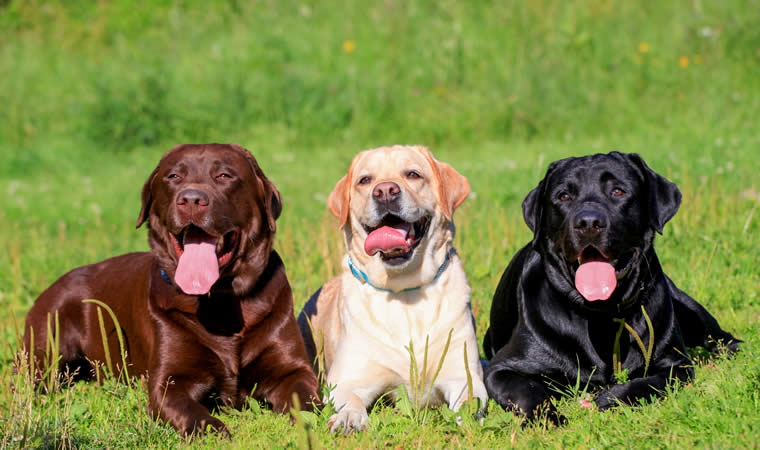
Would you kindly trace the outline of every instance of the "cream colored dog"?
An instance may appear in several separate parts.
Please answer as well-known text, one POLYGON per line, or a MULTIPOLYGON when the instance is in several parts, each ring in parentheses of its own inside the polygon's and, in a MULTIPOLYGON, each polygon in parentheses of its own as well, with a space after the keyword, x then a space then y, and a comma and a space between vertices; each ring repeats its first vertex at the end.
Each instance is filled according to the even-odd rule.
POLYGON ((328 200, 329 210, 339 219, 344 235, 347 253, 343 261, 343 274, 331 280, 312 296, 299 317, 299 323, 312 361, 321 349, 327 384, 336 388, 329 394, 337 412, 329 421, 331 431, 361 431, 368 427, 367 409, 381 395, 403 384, 410 390, 410 356, 407 349, 412 342, 420 375, 430 384, 440 361, 450 332, 450 345, 434 385, 425 389, 423 403, 437 404, 444 401, 455 411, 469 398, 464 356, 465 345, 474 395, 485 405, 487 395, 482 379, 482 371, 470 305, 470 289, 460 260, 453 246, 454 228, 452 217, 454 210, 464 202, 471 190, 468 181, 448 164, 437 161, 425 147, 392 146, 363 151, 355 157, 346 176, 339 180, 328 200), (427 366, 422 368, 426 338, 429 338, 427 366))

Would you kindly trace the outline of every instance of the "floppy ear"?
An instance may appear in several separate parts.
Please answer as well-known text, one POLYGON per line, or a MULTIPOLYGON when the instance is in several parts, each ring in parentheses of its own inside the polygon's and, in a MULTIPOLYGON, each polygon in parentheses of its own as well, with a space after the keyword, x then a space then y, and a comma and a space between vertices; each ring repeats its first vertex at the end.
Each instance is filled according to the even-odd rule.
POLYGON ((136 228, 138 228, 148 219, 152 202, 152 183, 159 169, 160 163, 152 172, 144 184, 141 194, 141 209, 136 224, 136 228))
POLYGON ((659 233, 662 234, 664 226, 676 213, 679 209, 682 197, 681 193, 676 185, 657 173, 650 169, 639 155, 634 153, 621 154, 638 167, 643 174, 647 195, 649 220, 651 227, 659 233))
POLYGON ((522 203, 522 208, 524 220, 532 232, 536 233, 536 226, 540 223, 542 210, 541 211, 540 199, 543 188, 544 181, 542 180, 537 187, 531 190, 522 203))
POLYGON ((428 161, 433 171, 433 175, 437 182, 438 196, 444 215, 447 220, 451 221, 455 210, 466 200, 471 191, 471 188, 468 180, 447 163, 436 160, 428 149, 421 146, 415 147, 428 161))
POLYGON ((266 210, 270 232, 276 232, 276 221, 280 216, 283 208, 281 195, 272 182, 265 177, 263 177, 262 181, 265 186, 265 198, 270 200, 265 202, 266 204, 266 210))
POLYGON ((238 144, 230 144, 230 146, 243 153, 246 157, 258 181, 260 191, 263 192, 263 201, 269 229, 273 234, 276 230, 276 221, 279 217, 282 211, 282 204, 281 195, 275 186, 266 176, 261 169, 252 153, 238 144))
POLYGON ((553 172, 564 160, 560 160, 551 163, 548 167, 544 177, 535 188, 531 190, 522 203, 523 216, 525 222, 534 234, 534 242, 538 241, 543 214, 543 200, 545 196, 546 187, 550 176, 553 172))
POLYGON ((444 162, 436 161, 436 166, 438 173, 439 182, 438 189, 439 197, 442 204, 444 216, 451 222, 455 210, 466 200, 471 191, 470 184, 466 177, 457 172, 453 167, 444 162))
POLYGON ((351 175, 351 171, 349 168, 349 173, 341 178, 336 184, 333 190, 329 195, 327 204, 329 210, 340 222, 339 228, 343 228, 348 221, 350 189, 349 182, 351 175))

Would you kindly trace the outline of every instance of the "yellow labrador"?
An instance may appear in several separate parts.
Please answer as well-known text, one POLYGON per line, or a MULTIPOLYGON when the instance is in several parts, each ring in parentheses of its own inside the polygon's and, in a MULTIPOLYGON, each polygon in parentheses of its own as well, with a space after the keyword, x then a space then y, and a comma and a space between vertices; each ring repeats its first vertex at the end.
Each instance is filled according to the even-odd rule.
POLYGON ((336 387, 330 394, 337 412, 329 422, 331 431, 360 431, 368 427, 367 408, 380 396, 403 384, 410 388, 410 357, 407 348, 412 343, 420 375, 430 384, 442 356, 443 365, 434 385, 422 394, 432 405, 444 402, 455 411, 469 398, 464 356, 465 345, 474 394, 485 405, 487 395, 482 379, 482 371, 470 305, 470 290, 460 259, 453 247, 454 229, 452 218, 454 210, 464 202, 471 190, 467 179, 447 164, 439 161, 424 147, 392 146, 363 151, 355 157, 346 176, 339 180, 328 200, 328 208, 340 221, 347 251, 343 263, 343 273, 331 280, 312 296, 299 317, 299 323, 312 362, 321 349, 327 384, 336 387), (429 338, 427 366, 422 368, 426 338, 429 338), (451 330, 451 339, 447 355, 442 355, 451 330))

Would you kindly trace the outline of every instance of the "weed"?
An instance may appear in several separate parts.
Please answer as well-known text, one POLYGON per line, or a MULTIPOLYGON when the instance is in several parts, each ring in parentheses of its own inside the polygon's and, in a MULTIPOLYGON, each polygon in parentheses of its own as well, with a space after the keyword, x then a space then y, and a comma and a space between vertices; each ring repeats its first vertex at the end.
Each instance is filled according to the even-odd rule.
POLYGON ((616 318, 612 320, 620 323, 620 327, 616 335, 613 352, 613 362, 614 374, 616 378, 627 380, 627 373, 623 375, 620 357, 620 353, 619 340, 621 336, 623 327, 630 333, 639 347, 644 357, 645 363, 643 377, 647 376, 649 366, 653 350, 655 337, 653 325, 643 305, 642 304, 641 309, 647 325, 648 329, 649 338, 647 347, 645 347, 641 338, 637 332, 629 325, 624 320, 616 318))
POLYGON ((450 329, 448 336, 437 366, 432 378, 428 378, 428 361, 429 336, 426 336, 422 366, 418 366, 416 354, 414 350, 413 342, 410 340, 409 345, 405 347, 409 355, 410 361, 409 371, 410 391, 407 391, 406 386, 402 383, 397 389, 398 396, 397 406, 402 412, 417 423, 424 424, 429 414, 429 407, 430 401, 434 394, 433 391, 437 378, 441 370, 449 348, 453 329, 450 329))
POLYGON ((317 376, 319 384, 322 385, 326 382, 326 366, 324 344, 324 337, 322 329, 319 329, 316 333, 313 327, 311 321, 308 316, 305 316, 317 352, 315 356, 315 360, 311 363, 317 367, 317 376))
POLYGON ((110 353, 108 345, 102 313, 100 309, 102 307, 108 312, 116 331, 122 365, 118 377, 122 381, 126 383, 131 383, 131 379, 129 378, 128 365, 126 361, 126 349, 123 335, 122 328, 114 312, 108 305, 101 301, 93 299, 84 299, 82 303, 93 303, 97 305, 98 318, 102 339, 104 349, 107 361, 107 366, 111 376, 116 376, 110 360, 110 353))

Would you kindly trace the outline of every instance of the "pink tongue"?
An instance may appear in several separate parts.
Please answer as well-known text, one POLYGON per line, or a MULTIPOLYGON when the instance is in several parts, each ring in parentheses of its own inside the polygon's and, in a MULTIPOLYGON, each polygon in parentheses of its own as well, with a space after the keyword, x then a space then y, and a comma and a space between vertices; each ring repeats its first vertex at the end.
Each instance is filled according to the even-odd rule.
POLYGON ((186 233, 184 241, 184 251, 180 257, 175 274, 175 282, 187 295, 202 295, 208 293, 213 285, 219 277, 218 259, 215 250, 217 239, 199 230, 192 229, 186 233))
POLYGON ((364 245, 365 251, 368 255, 373 256, 379 251, 387 253, 396 250, 401 250, 405 252, 409 251, 409 247, 406 240, 409 226, 407 223, 406 226, 402 225, 397 228, 386 226, 377 229, 370 233, 366 239, 364 245))
POLYGON ((612 294, 616 287, 617 281, 614 267, 609 263, 597 261, 583 263, 576 272, 575 279, 575 286, 579 293, 588 301, 607 300, 612 294))

